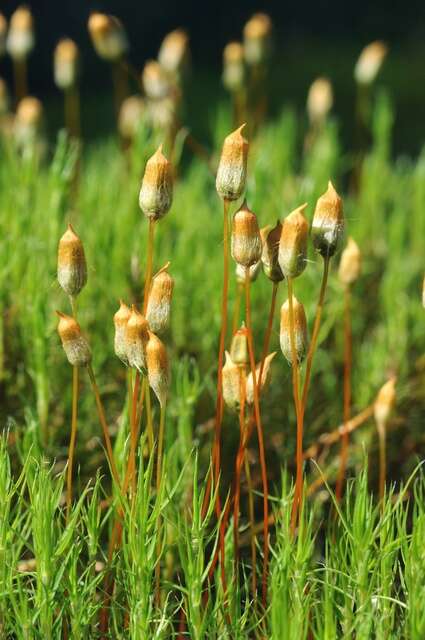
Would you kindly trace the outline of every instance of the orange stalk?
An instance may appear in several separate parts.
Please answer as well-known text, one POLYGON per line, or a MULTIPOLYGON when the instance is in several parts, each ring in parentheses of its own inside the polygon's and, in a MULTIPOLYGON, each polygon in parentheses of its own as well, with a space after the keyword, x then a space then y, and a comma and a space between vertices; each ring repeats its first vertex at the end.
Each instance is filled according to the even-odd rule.
MULTIPOLYGON (((255 522, 254 502, 253 495, 252 482, 248 457, 245 454, 245 474, 247 479, 248 491, 248 498, 249 518, 251 538, 251 554, 252 572, 251 576, 252 580, 252 596, 255 597, 257 592, 256 555, 256 545, 255 522)), ((269 521, 270 523, 270 516, 269 521)))
POLYGON ((72 407, 71 430, 68 458, 67 477, 66 515, 66 519, 68 520, 71 508, 72 498, 72 481, 73 463, 77 431, 78 402, 79 366, 73 366, 72 397, 72 407))
POLYGON ((18 59, 14 58, 13 62, 14 78, 15 90, 16 104, 18 104, 23 98, 27 96, 28 91, 27 78, 27 62, 25 58, 18 59))
POLYGON ((143 314, 146 314, 147 307, 151 283, 152 278, 153 264, 154 240, 155 225, 155 221, 151 217, 149 220, 148 242, 147 251, 147 259, 145 279, 144 293, 143 308, 143 314))
POLYGON ((241 391, 241 401, 239 413, 240 441, 239 448, 237 453, 235 469, 235 483, 234 506, 233 516, 234 528, 234 548, 235 566, 237 570, 239 555, 239 516, 240 494, 240 485, 241 469, 245 459, 246 437, 245 412, 245 399, 246 379, 244 374, 242 371, 240 383, 241 391))
POLYGON ((79 92, 77 87, 72 87, 65 90, 64 95, 65 121, 65 126, 69 136, 79 138, 81 133, 80 126, 80 105, 79 92))
MULTIPOLYGON (((160 406, 160 421, 158 438, 157 449, 156 487, 157 495, 158 496, 161 484, 163 448, 165 425, 165 406, 160 406)), ((161 575, 161 567, 159 559, 161 551, 161 540, 160 536, 161 532, 161 517, 159 514, 157 526, 158 529, 157 534, 158 538, 157 543, 157 563, 155 569, 155 601, 157 606, 159 607, 161 603, 160 579, 161 575)))
MULTIPOLYGON (((344 293, 344 374, 343 397, 343 413, 344 427, 349 424, 351 409, 351 379, 352 357, 352 341, 351 318, 351 296, 350 285, 347 283, 344 293)), ((339 471, 336 486, 336 500, 339 502, 342 496, 347 464, 349 440, 349 433, 345 427, 341 440, 339 471)))
POLYGON ((313 329, 312 337, 309 350, 307 355, 306 366, 306 371, 301 404, 302 413, 305 413, 306 406, 310 382, 314 354, 315 354, 320 326, 321 319, 329 271, 330 258, 324 258, 324 266, 321 286, 313 329))
POLYGON ((134 497, 136 489, 136 477, 137 473, 136 460, 137 440, 138 422, 137 417, 138 399, 140 387, 140 373, 136 370, 135 380, 132 392, 131 401, 131 411, 130 434, 130 441, 129 464, 131 469, 130 474, 133 496, 134 497))
POLYGON ((294 496, 291 514, 291 534, 294 535, 296 527, 298 514, 301 510, 303 485, 303 415, 300 404, 300 398, 298 357, 296 351, 293 300, 293 288, 292 279, 288 277, 289 325, 290 323, 290 337, 293 393, 297 425, 296 450, 296 479, 294 496))
POLYGON ((259 401, 259 396, 257 383, 252 328, 250 294, 250 286, 249 269, 246 269, 245 284, 246 319, 248 338, 248 347, 251 371, 253 382, 254 409, 259 448, 263 493, 263 522, 264 544, 263 572, 262 581, 262 600, 263 608, 266 609, 267 599, 268 566, 269 546, 268 497, 268 485, 262 422, 261 417, 259 401))
POLYGON ((113 452, 110 436, 99 391, 92 366, 89 364, 87 368, 95 399, 99 419, 102 429, 106 447, 108 460, 111 470, 113 478, 119 490, 121 490, 121 485, 119 476, 115 462, 113 452))

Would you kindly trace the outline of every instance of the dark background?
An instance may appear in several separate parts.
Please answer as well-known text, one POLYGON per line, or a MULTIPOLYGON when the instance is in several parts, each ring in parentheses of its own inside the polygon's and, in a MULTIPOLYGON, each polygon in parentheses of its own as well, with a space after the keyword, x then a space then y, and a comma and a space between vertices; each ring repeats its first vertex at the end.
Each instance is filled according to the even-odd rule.
MULTIPOLYGON (((131 45, 130 60, 136 68, 141 69, 145 60, 156 55, 163 36, 174 27, 185 27, 190 34, 195 83, 202 87, 201 109, 222 90, 219 77, 222 47, 231 39, 240 39, 244 22, 256 11, 267 11, 274 21, 275 63, 273 70, 273 88, 276 106, 288 101, 302 108, 309 85, 318 74, 328 74, 335 86, 335 111, 348 120, 354 93, 353 66, 360 49, 373 39, 383 39, 390 45, 390 54, 381 77, 396 104, 398 119, 404 123, 396 131, 395 144, 400 151, 418 152, 425 135, 425 119, 423 115, 425 68, 425 3, 416 0, 411 2, 322 0, 314 2, 298 2, 239 0, 217 0, 213 2, 199 2, 184 0, 34 0, 27 3, 32 9, 36 23, 36 49, 30 59, 30 91, 43 98, 58 96, 52 80, 52 52, 58 40, 65 35, 73 38, 80 46, 83 61, 82 88, 88 99, 110 85, 110 70, 107 64, 97 58, 91 46, 86 27, 90 11, 97 10, 117 15, 125 24, 131 45)), ((0 61, 0 75, 11 81, 11 61, 5 58, 0 61)), ((1 11, 8 17, 21 2, 7 1, 1 3, 1 11)))

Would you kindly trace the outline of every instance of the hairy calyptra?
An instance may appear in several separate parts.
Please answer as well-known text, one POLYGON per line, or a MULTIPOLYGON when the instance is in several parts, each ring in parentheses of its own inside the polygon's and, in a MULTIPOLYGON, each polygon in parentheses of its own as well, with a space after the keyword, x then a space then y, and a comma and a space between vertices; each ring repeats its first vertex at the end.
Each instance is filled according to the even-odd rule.
POLYGON ((157 220, 163 217, 169 210, 172 204, 173 186, 173 177, 171 164, 162 152, 162 145, 160 145, 154 155, 147 161, 140 191, 139 198, 139 205, 146 217, 153 220, 157 220))
POLYGON ((306 266, 308 234, 308 223, 304 214, 307 204, 303 204, 288 215, 284 220, 282 226, 279 243, 278 260, 279 265, 284 276, 288 278, 296 278, 303 272, 306 266))
POLYGON ((169 325, 170 320, 171 302, 174 285, 174 280, 168 272, 169 262, 152 278, 151 287, 149 293, 146 315, 150 328, 155 334, 160 334, 165 332, 169 325))
POLYGON ((313 218, 311 229, 312 240, 315 248, 324 258, 328 258, 334 255, 342 238, 344 231, 344 221, 342 200, 336 191, 331 181, 329 181, 327 191, 318 199, 313 218))
POLYGON ((234 214, 232 224, 231 247, 231 252, 232 256, 237 263, 245 268, 249 268, 259 262, 262 252, 262 242, 257 217, 248 207, 245 200, 240 209, 234 214))
POLYGON ((216 188, 219 195, 222 199, 231 201, 236 200, 243 194, 245 188, 247 169, 247 161, 249 144, 242 134, 245 124, 244 124, 226 137, 224 141, 216 178, 216 188))
POLYGON ((91 363, 91 352, 88 342, 82 334, 80 326, 76 320, 70 316, 57 311, 59 321, 57 329, 61 340, 64 351, 70 364, 74 366, 85 366, 91 363))
POLYGON ((165 406, 169 389, 170 379, 168 356, 165 345, 162 342, 155 334, 149 331, 146 346, 146 365, 149 384, 156 396, 159 402, 161 407, 165 406))
POLYGON ((140 371, 146 370, 146 345, 149 338, 149 326, 146 319, 137 309, 133 304, 132 304, 131 313, 125 328, 124 339, 125 351, 128 362, 130 366, 135 368, 140 371))
MULTIPOLYGON (((294 330, 295 353, 298 363, 302 362, 307 352, 308 345, 307 324, 306 316, 303 304, 298 301, 294 295, 293 300, 294 330)), ((281 307, 280 332, 280 344, 282 352, 289 364, 292 364, 292 354, 290 334, 290 325, 289 300, 286 300, 281 307)))
POLYGON ((120 299, 120 306, 117 312, 115 313, 113 318, 115 330, 114 341, 114 348, 116 356, 126 364, 128 364, 127 351, 126 330, 128 321, 131 315, 131 309, 120 299))
POLYGON ((67 295, 74 297, 78 295, 87 282, 87 269, 84 248, 80 239, 70 223, 67 230, 60 239, 58 247, 57 276, 60 285, 67 295))

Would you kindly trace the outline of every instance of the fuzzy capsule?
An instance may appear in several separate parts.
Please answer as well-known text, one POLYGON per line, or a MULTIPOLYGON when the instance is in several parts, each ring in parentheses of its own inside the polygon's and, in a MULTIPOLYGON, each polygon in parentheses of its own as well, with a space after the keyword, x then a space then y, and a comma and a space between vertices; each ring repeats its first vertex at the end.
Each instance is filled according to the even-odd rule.
POLYGON ((66 38, 59 41, 54 52, 54 78, 56 86, 63 91, 74 87, 77 81, 79 53, 78 48, 74 41, 68 38, 66 38))
POLYGON ((264 272, 270 280, 276 283, 281 281, 285 278, 279 263, 279 247, 282 230, 282 224, 278 221, 273 229, 270 225, 260 230, 263 243, 263 247, 261 259, 264 272))
POLYGON ((43 106, 39 99, 31 96, 27 96, 20 101, 17 107, 16 115, 16 119, 19 123, 36 128, 40 128, 43 116, 43 106))
POLYGON ((147 162, 142 182, 139 198, 139 204, 146 217, 155 220, 162 218, 169 210, 172 202, 173 188, 173 179, 171 163, 167 159, 162 152, 162 144, 155 153, 147 162))
POLYGON ((311 125, 316 126, 322 125, 331 109, 333 104, 333 94, 331 82, 326 77, 318 77, 311 85, 308 93, 307 104, 307 111, 311 125))
POLYGON ((233 362, 237 365, 249 365, 250 359, 249 360, 248 337, 248 333, 246 327, 243 322, 241 328, 236 331, 232 338, 230 350, 230 357, 233 362))
MULTIPOLYGON (((306 316, 303 304, 301 303, 293 296, 294 335, 295 341, 295 350, 298 363, 302 362, 307 352, 308 345, 307 324, 306 316)), ((292 364, 292 354, 290 334, 290 326, 289 299, 281 307, 280 332, 280 344, 282 352, 289 364, 292 364)))
POLYGON ((288 215, 283 222, 279 241, 278 260, 279 265, 284 276, 288 278, 296 278, 303 272, 306 266, 308 234, 308 223, 304 214, 307 204, 303 204, 288 215))
POLYGON ((128 49, 128 41, 126 33, 122 24, 115 16, 95 12, 90 15, 88 22, 88 30, 95 50, 99 57, 109 61, 117 61, 125 55, 128 49))
POLYGON ((78 295, 87 282, 87 269, 84 248, 80 239, 70 223, 67 230, 61 238, 58 247, 57 276, 60 285, 67 295, 74 297, 78 295))
POLYGON ((0 56, 4 55, 6 51, 7 31, 7 21, 3 14, 0 13, 0 56))
POLYGON ((157 101, 148 100, 147 104, 147 115, 150 125, 157 130, 169 130, 173 126, 175 122, 178 104, 172 95, 157 101))
POLYGON ((33 20, 31 12, 26 6, 21 6, 11 15, 9 30, 6 42, 6 47, 9 54, 13 59, 19 60, 23 60, 27 57, 34 47, 35 42, 34 35, 33 20))
MULTIPOLYGON (((235 271, 236 279, 237 283, 241 285, 245 284, 246 278, 246 268, 237 262, 235 271)), ((250 282, 254 282, 257 278, 261 268, 261 260, 260 260, 248 269, 249 275, 248 275, 250 282)))
POLYGON ((189 55, 189 47, 188 49, 189 39, 187 33, 182 29, 175 29, 164 37, 158 53, 158 60, 162 68, 168 73, 177 79, 183 74, 188 63, 189 55))
POLYGON ((159 402, 161 407, 165 407, 170 382, 168 357, 166 349, 161 340, 153 333, 149 330, 148 335, 148 340, 146 344, 146 361, 148 380, 150 386, 154 392, 159 402))
POLYGON ((82 334, 80 326, 76 320, 72 317, 57 311, 59 317, 59 321, 57 329, 65 353, 70 364, 74 366, 84 366, 89 364, 91 360, 91 353, 89 345, 87 341, 82 334))
POLYGON ((262 252, 262 242, 257 217, 248 207, 245 200, 240 209, 234 214, 232 223, 231 246, 231 253, 233 258, 237 263, 246 268, 250 267, 259 262, 262 252))
POLYGON ((342 253, 338 272, 339 281, 345 285, 351 284, 357 280, 360 274, 361 266, 361 252, 356 242, 350 237, 348 240, 346 247, 342 253))
POLYGON ((115 330, 114 341, 114 349, 116 356, 126 364, 128 364, 127 353, 126 328, 131 312, 130 308, 120 299, 120 306, 117 312, 115 313, 113 318, 115 330))
POLYGON ((219 195, 222 199, 231 201, 236 200, 241 196, 245 189, 247 169, 247 161, 249 144, 242 134, 245 123, 225 138, 216 177, 216 189, 219 195))
POLYGON ((157 273, 153 278, 148 300, 146 315, 150 328, 155 334, 161 334, 165 332, 169 326, 170 318, 171 303, 174 285, 174 280, 167 271, 169 265, 167 265, 157 273))
POLYGON ((133 140, 136 136, 145 111, 145 104, 143 98, 137 95, 133 95, 124 99, 121 105, 118 120, 118 127, 120 135, 127 140, 133 140))
MULTIPOLYGON (((257 364, 256 369, 256 382, 259 396, 265 390, 267 386, 270 381, 270 375, 269 377, 271 363, 277 352, 273 352, 267 356, 264 361, 263 372, 262 370, 261 381, 260 376, 261 363, 257 364)), ((246 383, 246 400, 248 404, 254 404, 254 383, 253 379, 252 372, 250 372, 247 378, 246 383)))
POLYGON ((272 24, 270 17, 263 13, 257 13, 251 17, 249 21, 245 25, 243 30, 245 58, 249 65, 257 65, 263 63, 268 57, 270 52, 272 24))
POLYGON ((365 47, 361 52, 354 69, 354 76, 357 83, 363 85, 370 85, 375 79, 380 69, 387 54, 388 49, 384 42, 380 41, 374 41, 365 47))
POLYGON ((43 123, 43 107, 41 102, 36 98, 31 96, 27 96, 20 101, 17 107, 16 114, 13 125, 13 136, 18 146, 26 147, 35 143, 39 138, 42 131, 43 123))
POLYGON ((318 199, 313 218, 311 230, 313 244, 315 248, 324 258, 328 258, 334 255, 342 238, 344 231, 344 221, 342 200, 336 191, 330 180, 327 191, 318 199))
POLYGON ((225 46, 223 53, 223 83, 226 89, 231 92, 235 92, 239 91, 244 87, 246 79, 246 70, 244 60, 244 52, 243 45, 238 42, 230 42, 225 46))
POLYGON ((245 373, 244 368, 234 362, 227 350, 225 353, 225 363, 222 370, 222 382, 223 400, 228 408, 233 411, 237 411, 241 403, 242 395, 245 373))
POLYGON ((161 65, 155 60, 148 60, 143 68, 142 77, 142 82, 145 94, 150 100, 159 101, 169 96, 172 89, 168 75, 161 65))
POLYGON ((378 428, 383 430, 386 428, 390 414, 395 404, 396 398, 395 384, 397 380, 396 377, 391 377, 380 389, 375 400, 374 407, 374 416, 378 428))
POLYGON ((145 354, 147 342, 149 338, 149 326, 146 319, 137 309, 134 304, 131 309, 131 313, 126 325, 124 336, 125 345, 124 348, 129 366, 133 367, 141 371, 146 370, 146 358, 145 354))

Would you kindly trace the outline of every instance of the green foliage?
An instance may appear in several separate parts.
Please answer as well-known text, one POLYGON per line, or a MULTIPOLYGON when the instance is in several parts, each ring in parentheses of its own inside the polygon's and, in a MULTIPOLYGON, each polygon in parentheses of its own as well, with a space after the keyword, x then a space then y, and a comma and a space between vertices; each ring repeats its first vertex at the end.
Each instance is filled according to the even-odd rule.
MULTIPOLYGON (((7 139, 2 141, 0 172, 0 374, 4 436, 0 442, 0 637, 10 638, 102 637, 99 620, 107 617, 111 638, 259 638, 278 640, 353 638, 408 638, 420 640, 425 636, 424 479, 420 474, 403 487, 402 482, 415 467, 417 446, 423 441, 425 338, 420 300, 425 229, 425 152, 416 160, 391 158, 392 106, 386 94, 380 94, 371 115, 373 141, 363 163, 357 191, 349 183, 354 160, 341 149, 337 123, 331 120, 310 147, 302 145, 303 127, 291 108, 263 127, 251 145, 247 197, 262 226, 273 223, 307 200, 309 220, 330 177, 343 195, 347 232, 359 243, 363 258, 363 275, 353 287, 353 412, 369 405, 389 375, 397 374, 398 411, 387 436, 390 471, 397 482, 379 505, 376 501, 376 433, 371 420, 353 434, 349 465, 350 480, 343 502, 337 507, 329 490, 319 490, 306 500, 297 537, 290 535, 291 488, 282 466, 292 469, 295 434, 290 371, 283 358, 275 357, 272 380, 262 403, 274 514, 271 542, 268 609, 262 611, 258 595, 251 592, 252 570, 260 574, 262 538, 258 538, 259 567, 249 566, 249 541, 242 544, 240 570, 235 571, 232 526, 226 532, 225 590, 220 569, 214 566, 219 524, 214 513, 215 494, 206 499, 205 472, 209 465, 222 275, 222 209, 209 168, 199 159, 189 159, 184 143, 188 131, 179 132, 174 203, 169 214, 156 226, 155 271, 170 259, 175 285, 170 333, 165 338, 172 366, 172 384, 166 422, 164 472, 158 493, 151 487, 156 463, 141 444, 136 496, 126 499, 109 495, 109 473, 87 374, 81 372, 74 503, 66 523, 63 490, 70 422, 71 373, 56 335, 54 309, 68 310, 68 302, 56 283, 57 242, 71 220, 84 244, 90 277, 78 301, 78 318, 93 350, 93 361, 114 443, 118 469, 123 473, 128 453, 129 399, 126 370, 113 354, 113 315, 120 299, 141 302, 148 226, 138 207, 138 189, 144 165, 161 140, 142 127, 131 151, 125 158, 112 138, 80 149, 61 134, 50 157, 20 156, 7 139), (123 527, 119 549, 107 549, 118 522, 123 527), (160 567, 160 606, 154 599, 155 572, 160 567)), ((337 256, 332 263, 306 420, 305 447, 342 421, 343 295, 336 273, 337 256)), ((323 262, 310 248, 309 265, 294 287, 312 325, 323 262)), ((259 360, 272 284, 261 273, 251 290, 257 355, 259 360)), ((224 415, 222 481, 224 500, 233 478, 237 425, 233 415, 224 415)), ((209 141, 213 149, 212 165, 217 160, 222 140, 231 128, 228 108, 220 107, 209 115, 209 141)), ((336 448, 319 463, 330 484, 335 480, 336 448)), ((281 284, 270 350, 278 350, 278 309, 287 295, 281 284)), ((231 277, 229 315, 234 313, 238 284, 231 277)), ((241 539, 249 533, 242 496, 241 539)), ((318 470, 307 467, 307 487, 318 477, 318 470)), ((160 413, 154 408, 153 422, 156 431, 160 413)))

